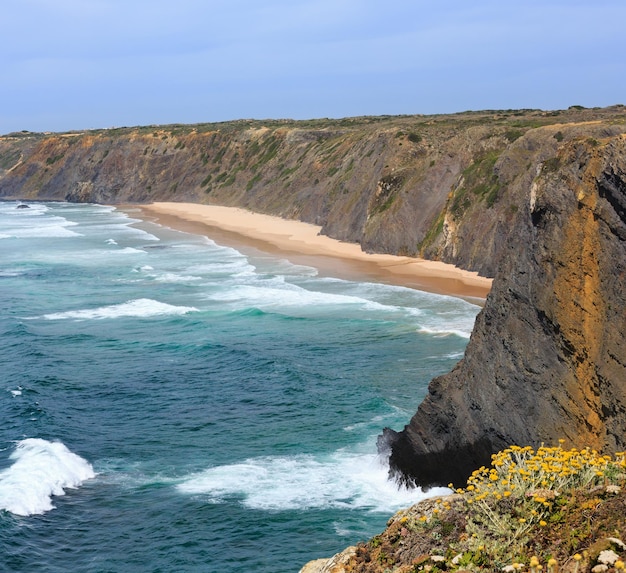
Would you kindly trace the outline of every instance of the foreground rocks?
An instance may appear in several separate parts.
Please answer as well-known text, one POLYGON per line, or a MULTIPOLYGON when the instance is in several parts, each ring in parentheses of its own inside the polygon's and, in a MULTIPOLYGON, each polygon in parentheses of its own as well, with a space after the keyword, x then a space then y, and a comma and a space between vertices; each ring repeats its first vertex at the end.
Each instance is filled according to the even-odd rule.
POLYGON ((548 572, 599 573, 626 570, 626 503, 626 460, 623 453, 612 456, 602 455, 591 449, 565 449, 561 446, 534 448, 513 446, 495 455, 490 465, 473 472, 467 486, 449 495, 428 499, 393 516, 380 534, 327 560, 318 560, 303 568, 304 572, 331 571, 338 573, 410 573, 446 571, 453 572, 473 571, 539 573, 542 569, 548 572))

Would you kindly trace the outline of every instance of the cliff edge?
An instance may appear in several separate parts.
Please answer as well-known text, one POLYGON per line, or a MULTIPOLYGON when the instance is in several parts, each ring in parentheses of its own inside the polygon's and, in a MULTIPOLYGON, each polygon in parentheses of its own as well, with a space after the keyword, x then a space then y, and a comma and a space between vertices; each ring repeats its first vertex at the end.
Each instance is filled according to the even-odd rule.
POLYGON ((555 156, 542 162, 514 221, 491 292, 476 322, 465 356, 451 372, 430 382, 428 395, 402 433, 385 430, 383 443, 390 448, 391 469, 402 480, 424 484, 455 484, 461 486, 474 468, 489 464, 491 454, 512 444, 536 446, 563 438, 570 445, 614 452, 626 448, 626 184, 626 137, 622 134, 601 139, 581 138, 562 146, 555 156))

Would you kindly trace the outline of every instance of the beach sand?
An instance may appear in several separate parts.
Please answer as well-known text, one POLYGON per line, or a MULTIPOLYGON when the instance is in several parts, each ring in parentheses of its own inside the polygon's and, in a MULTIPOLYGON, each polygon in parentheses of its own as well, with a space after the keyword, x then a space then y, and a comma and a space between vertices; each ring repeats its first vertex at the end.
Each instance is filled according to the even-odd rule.
POLYGON ((461 297, 477 304, 482 304, 491 287, 492 279, 481 277, 476 273, 463 270, 449 264, 409 257, 364 253, 358 244, 339 241, 320 234, 321 227, 310 224, 252 212, 239 208, 189 203, 159 202, 146 205, 127 206, 121 210, 139 210, 141 218, 152 221, 173 229, 205 235, 219 244, 236 248, 245 253, 247 249, 279 255, 294 263, 315 267, 322 276, 334 276, 351 280, 366 280, 404 286, 424 291, 461 297))

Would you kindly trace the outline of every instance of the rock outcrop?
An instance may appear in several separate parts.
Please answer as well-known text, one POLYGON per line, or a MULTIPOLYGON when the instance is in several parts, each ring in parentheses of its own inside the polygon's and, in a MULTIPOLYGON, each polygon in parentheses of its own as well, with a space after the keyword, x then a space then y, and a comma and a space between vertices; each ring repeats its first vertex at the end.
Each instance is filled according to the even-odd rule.
POLYGON ((505 246, 508 255, 503 257, 485 306, 478 317, 463 360, 450 373, 432 380, 428 394, 409 424, 400 434, 387 429, 382 443, 391 449, 390 465, 401 479, 423 484, 463 484, 473 469, 490 461, 491 454, 512 444, 527 445, 554 444, 560 437, 570 445, 614 452, 626 448, 626 225, 626 137, 622 134, 601 139, 581 138, 562 146, 556 155, 544 161, 523 199, 505 246))

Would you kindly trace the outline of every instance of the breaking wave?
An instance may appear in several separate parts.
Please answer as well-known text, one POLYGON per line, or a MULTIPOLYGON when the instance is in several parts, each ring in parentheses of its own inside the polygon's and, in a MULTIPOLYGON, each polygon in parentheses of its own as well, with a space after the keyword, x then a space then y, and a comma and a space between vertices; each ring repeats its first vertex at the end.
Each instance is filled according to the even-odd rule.
POLYGON ((76 488, 89 479, 95 477, 95 473, 91 465, 84 459, 70 451, 63 443, 34 438, 19 441, 15 450, 8 458, 14 461, 10 467, 0 472, 0 508, 19 516, 26 516, 43 513, 56 507, 52 504, 52 496, 63 496, 67 488, 76 488))

